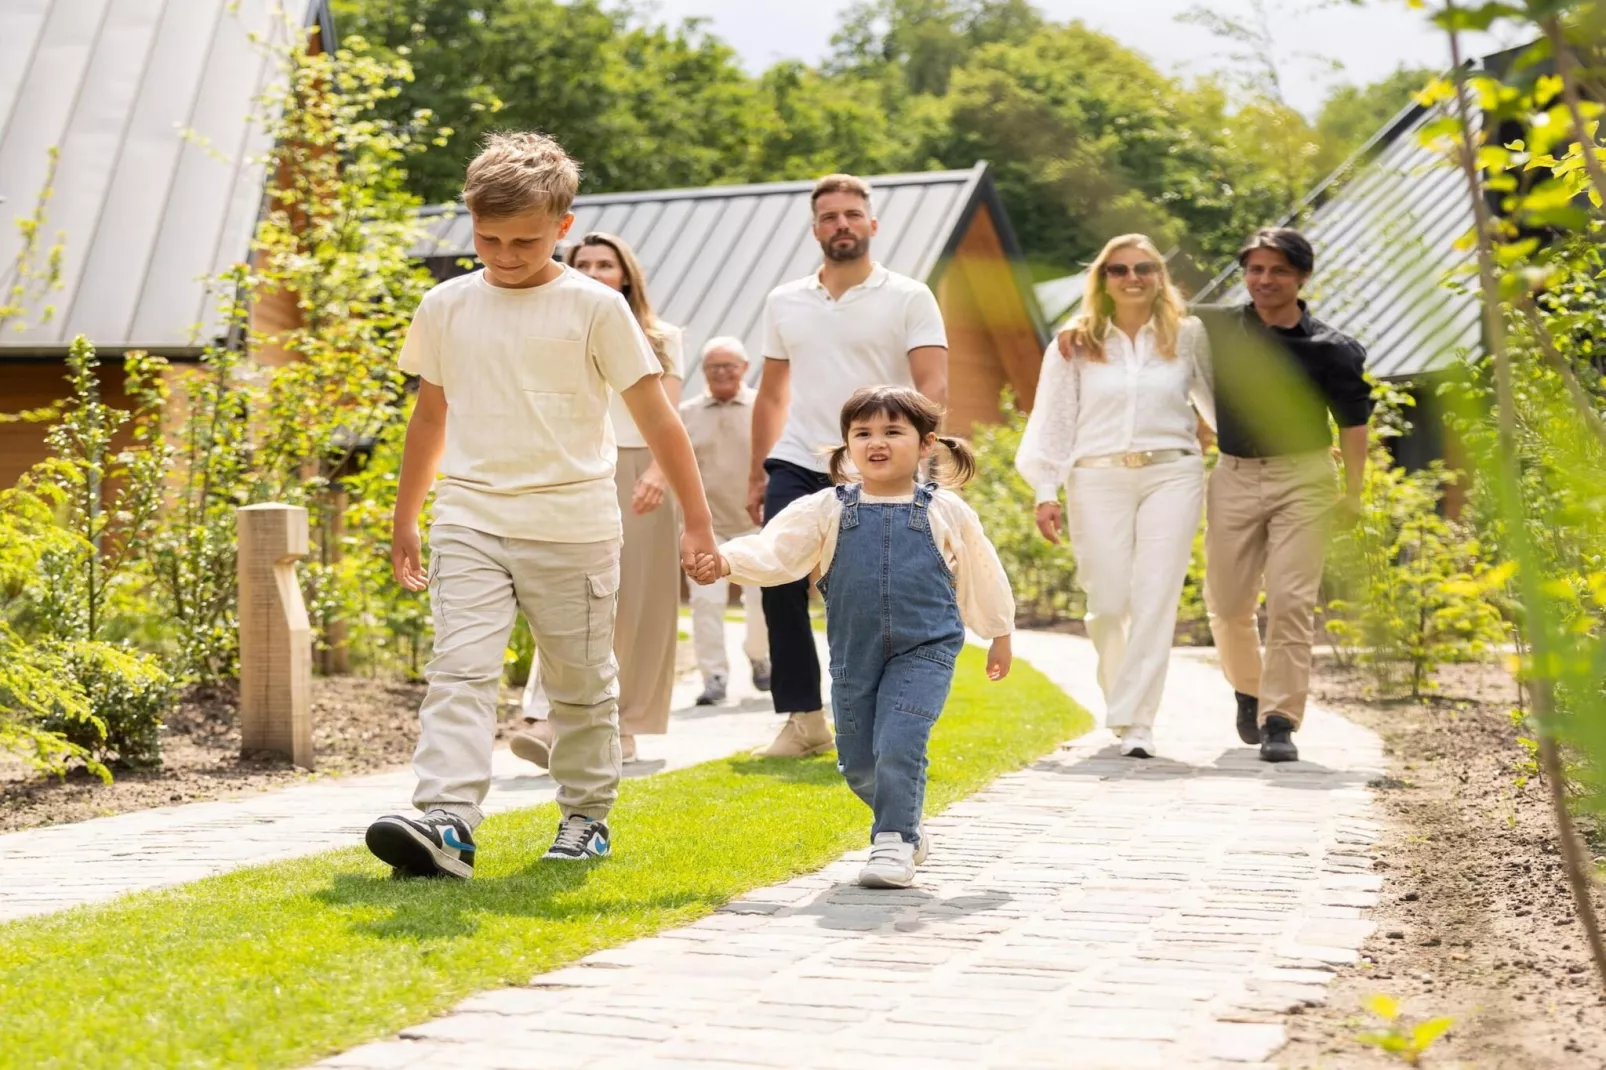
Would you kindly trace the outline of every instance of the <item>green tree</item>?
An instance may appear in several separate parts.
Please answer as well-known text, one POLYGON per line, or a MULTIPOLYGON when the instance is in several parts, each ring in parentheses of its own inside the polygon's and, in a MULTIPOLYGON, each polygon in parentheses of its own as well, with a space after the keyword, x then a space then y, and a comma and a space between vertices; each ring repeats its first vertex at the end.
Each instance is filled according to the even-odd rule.
POLYGON ((1429 84, 1440 72, 1422 68, 1401 68, 1377 81, 1364 86, 1342 85, 1331 92, 1316 119, 1315 130, 1321 149, 1316 163, 1324 174, 1336 169, 1352 152, 1359 148, 1410 102, 1415 94, 1429 84))

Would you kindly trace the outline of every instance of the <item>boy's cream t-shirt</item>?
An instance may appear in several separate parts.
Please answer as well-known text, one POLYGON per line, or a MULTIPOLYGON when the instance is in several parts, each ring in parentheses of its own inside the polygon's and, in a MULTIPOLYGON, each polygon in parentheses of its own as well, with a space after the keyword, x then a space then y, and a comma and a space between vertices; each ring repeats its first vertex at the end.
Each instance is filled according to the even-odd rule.
POLYGON ((646 376, 659 374, 659 364, 621 294, 565 266, 559 278, 535 288, 496 288, 478 271, 440 284, 426 294, 416 311, 399 359, 400 369, 442 387, 447 401, 445 445, 436 492, 434 523, 465 526, 491 535, 554 542, 595 542, 619 539, 622 529, 614 482, 616 443, 608 416, 610 392, 622 392, 646 376))

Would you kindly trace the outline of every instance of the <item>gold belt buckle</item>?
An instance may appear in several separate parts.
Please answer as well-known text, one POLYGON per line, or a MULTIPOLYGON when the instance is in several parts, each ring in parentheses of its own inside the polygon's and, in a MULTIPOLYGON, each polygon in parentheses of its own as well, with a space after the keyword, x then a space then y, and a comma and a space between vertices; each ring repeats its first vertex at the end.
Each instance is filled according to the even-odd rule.
POLYGON ((1125 467, 1132 468, 1144 467, 1150 454, 1141 452, 1130 452, 1123 455, 1123 463, 1125 467))

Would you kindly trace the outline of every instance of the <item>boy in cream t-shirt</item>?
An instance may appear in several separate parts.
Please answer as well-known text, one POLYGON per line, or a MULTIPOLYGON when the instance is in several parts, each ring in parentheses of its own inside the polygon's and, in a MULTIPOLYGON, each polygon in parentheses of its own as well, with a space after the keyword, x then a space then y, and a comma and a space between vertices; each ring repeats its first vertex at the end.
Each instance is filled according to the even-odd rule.
POLYGON ((410 590, 430 590, 435 635, 414 766, 419 781, 412 800, 423 816, 385 815, 366 831, 369 850, 403 875, 471 877, 476 849, 473 833, 489 783, 503 658, 517 613, 524 612, 534 632, 555 737, 550 760, 562 820, 546 860, 578 860, 610 854, 609 812, 616 798, 621 763, 613 639, 622 524, 613 481, 616 445, 608 416, 610 389, 621 396, 684 509, 683 563, 716 547, 709 512, 690 443, 659 382, 660 366, 622 296, 551 259, 571 223, 580 170, 556 142, 537 133, 494 134, 468 169, 464 190, 482 270, 440 284, 423 297, 399 359, 403 371, 420 377, 417 403, 408 429, 394 518, 392 555, 397 580, 410 590), (418 517, 432 485, 437 496, 427 570, 422 566, 418 517))

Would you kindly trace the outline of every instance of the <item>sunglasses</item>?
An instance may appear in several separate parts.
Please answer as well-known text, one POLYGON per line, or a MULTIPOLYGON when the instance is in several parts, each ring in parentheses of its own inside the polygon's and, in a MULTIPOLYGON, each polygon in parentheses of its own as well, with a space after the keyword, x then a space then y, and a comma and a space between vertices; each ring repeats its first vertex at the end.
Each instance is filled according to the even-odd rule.
POLYGON ((1118 263, 1106 264, 1102 269, 1104 276, 1111 278, 1126 278, 1130 273, 1140 278, 1147 278, 1158 275, 1161 270, 1161 265, 1152 261, 1145 261, 1132 265, 1118 263))

